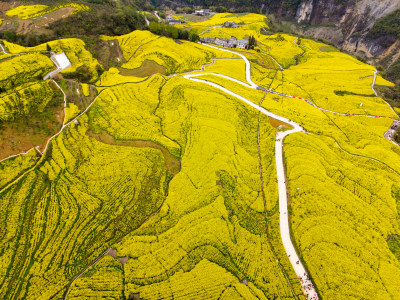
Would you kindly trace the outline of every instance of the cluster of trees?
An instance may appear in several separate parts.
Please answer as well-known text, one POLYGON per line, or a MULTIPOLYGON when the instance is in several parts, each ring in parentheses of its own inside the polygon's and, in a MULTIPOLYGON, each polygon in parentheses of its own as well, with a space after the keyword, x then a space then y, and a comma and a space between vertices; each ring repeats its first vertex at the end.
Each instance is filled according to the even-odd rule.
POLYGON ((0 31, 0 39, 3 39, 9 42, 19 44, 19 45, 32 47, 49 41, 49 37, 47 35, 43 34, 38 34, 40 35, 30 33, 26 34, 17 34, 14 32, 7 30, 5 31, 0 31))
MULTIPOLYGON (((294 17, 299 6, 302 0, 232 0, 221 0, 217 1, 211 0, 185 0, 184 3, 191 7, 197 6, 206 7, 214 10, 217 12, 224 12, 228 11, 233 12, 244 12, 263 13, 268 12, 270 13, 275 12, 279 12, 284 16, 290 16, 294 17)), ((162 0, 154 0, 156 6, 166 5, 175 10, 183 8, 179 7, 182 6, 180 2, 176 1, 162 0)), ((338 1, 349 1, 347 0, 335 0, 338 1)), ((188 10, 189 14, 194 11, 188 10)))
POLYGON ((199 40, 200 39, 198 34, 193 31, 189 31, 184 29, 179 29, 173 26, 168 25, 163 23, 153 22, 151 22, 149 26, 150 31, 155 34, 172 38, 176 39, 180 39, 189 40, 193 42, 195 42, 199 40))
POLYGON ((145 17, 134 8, 126 7, 123 9, 118 9, 115 11, 105 11, 95 12, 97 11, 84 12, 56 22, 50 25, 49 28, 53 30, 56 38, 83 36, 113 35, 123 35, 137 29, 145 29, 146 25, 145 21, 145 17))
POLYGON ((367 35, 371 38, 377 38, 386 35, 392 35, 396 37, 400 37, 400 9, 393 12, 378 20, 373 26, 367 35))
POLYGON ((256 40, 254 36, 250 36, 249 38, 249 42, 248 47, 250 49, 254 49, 254 48, 256 45, 256 40))
POLYGON ((91 44, 94 51, 95 50, 99 35, 123 35, 137 29, 146 29, 145 17, 134 8, 130 7, 125 7, 122 9, 117 9, 110 7, 110 9, 94 10, 83 12, 55 22, 49 25, 49 29, 53 32, 48 34, 37 34, 33 33, 23 34, 17 34, 10 31, 0 32, 0 39, 4 39, 10 42, 19 44, 23 46, 35 46, 52 40, 73 37, 80 38, 85 41, 90 49, 91 44))

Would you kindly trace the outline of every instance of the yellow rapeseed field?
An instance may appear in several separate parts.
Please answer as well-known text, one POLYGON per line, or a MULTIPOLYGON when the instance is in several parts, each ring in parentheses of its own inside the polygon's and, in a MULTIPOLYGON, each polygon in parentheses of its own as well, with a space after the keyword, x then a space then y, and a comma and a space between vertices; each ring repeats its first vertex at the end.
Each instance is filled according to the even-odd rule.
MULTIPOLYGON (((168 195, 160 211, 136 232, 129 235, 115 246, 116 254, 125 264, 119 265, 115 259, 107 258, 100 269, 89 271, 76 287, 72 287, 71 295, 85 293, 99 281, 99 289, 92 288, 91 295, 96 296, 102 294, 101 286, 107 281, 105 270, 123 269, 123 280, 125 288, 125 297, 132 293, 138 293, 147 299, 157 299, 161 293, 166 297, 177 297, 199 299, 214 298, 221 294, 248 297, 254 293, 263 299, 270 297, 286 297, 290 295, 290 291, 266 240, 264 215, 265 209, 260 192, 261 185, 258 166, 257 141, 257 113, 230 97, 225 96, 216 89, 175 77, 167 81, 161 91, 157 115, 160 119, 164 134, 179 144, 182 149, 182 163, 181 170, 170 183, 168 195), (241 280, 249 281, 247 287, 241 280)), ((277 202, 276 180, 272 156, 274 144, 274 132, 267 119, 262 118, 263 129, 262 157, 269 202, 267 209, 273 212, 277 202)), ((121 285, 121 270, 107 289, 113 296, 120 295, 117 287, 121 285)), ((287 263, 287 258, 283 254, 280 259, 285 263, 295 290, 300 293, 298 280, 287 263)), ((113 101, 117 101, 128 97, 116 97, 113 101)), ((140 130, 136 122, 131 126, 140 130)), ((94 116, 107 114, 99 111, 94 116)), ((114 105, 109 100, 107 108, 114 105)))
POLYGON ((61 8, 68 7, 73 7, 74 9, 73 14, 82 11, 87 11, 91 9, 87 5, 75 3, 63 3, 65 4, 60 4, 50 7, 46 5, 21 5, 11 9, 6 12, 6 16, 17 16, 21 19, 29 19, 37 17, 57 10, 61 8))
POLYGON ((47 9, 49 7, 46 5, 32 5, 24 6, 26 5, 21 5, 7 11, 6 14, 8 16, 18 16, 18 18, 23 19, 27 19, 47 9))
MULTIPOLYGON (((83 40, 70 39, 48 42, 56 53, 65 52, 74 67, 62 72, 65 77, 72 76, 81 67, 87 67, 100 94, 87 112, 53 138, 43 156, 37 157, 34 150, 0 163, 0 227, 5 236, 0 240, 0 298, 33 299, 64 297, 65 288, 75 276, 83 272, 71 285, 66 299, 97 298, 128 298, 132 295, 147 299, 173 298, 188 299, 283 299, 302 294, 300 283, 287 256, 280 237, 278 195, 275 155, 276 122, 239 100, 211 86, 183 78, 179 73, 195 71, 199 78, 218 84, 258 104, 270 111, 303 125, 306 132, 290 134, 284 141, 284 161, 288 191, 292 239, 321 297, 325 299, 397 298, 400 279, 400 264, 388 245, 388 239, 399 233, 400 149, 383 137, 396 115, 385 101, 374 94, 372 87, 375 68, 322 43, 283 34, 268 35, 260 28, 265 27, 265 16, 254 14, 216 14, 207 21, 180 25, 208 36, 217 35, 242 37, 255 36, 258 43, 256 50, 241 51, 249 58, 253 81, 270 91, 252 89, 210 73, 225 75, 246 82, 244 61, 236 55, 186 41, 178 41, 154 35, 147 31, 135 31, 121 37, 101 37, 110 43, 119 43, 126 63, 120 69, 111 68, 100 75, 101 66, 86 49, 83 40), (165 68, 167 75, 151 74, 145 77, 131 76, 148 59, 165 68), (226 21, 236 21, 240 28, 215 28, 226 21)), ((33 79, 54 67, 40 51, 46 50, 46 44, 28 48, 4 42, 8 51, 28 53, 0 63, 13 72, 0 72, 0 85, 16 95, 0 93, 0 110, 29 112, 27 99, 45 99, 48 82, 33 79), (11 85, 10 78, 15 78, 19 90, 11 85)), ((76 117, 79 111, 71 101, 67 103, 65 122, 76 117)), ((375 85, 393 85, 378 75, 375 85)), ((94 87, 84 84, 81 91, 86 97, 94 87)))

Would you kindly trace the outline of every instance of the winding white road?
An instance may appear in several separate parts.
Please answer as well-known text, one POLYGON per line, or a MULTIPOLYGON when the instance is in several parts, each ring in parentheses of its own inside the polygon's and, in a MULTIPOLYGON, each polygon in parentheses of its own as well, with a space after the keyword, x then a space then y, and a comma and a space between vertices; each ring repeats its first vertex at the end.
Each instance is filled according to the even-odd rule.
MULTIPOLYGON (((279 201, 280 227, 281 238, 286 252, 296 274, 300 280, 304 293, 308 300, 315 299, 319 299, 316 290, 313 285, 306 270, 301 261, 297 253, 291 240, 287 199, 287 191, 285 179, 285 173, 283 161, 283 141, 286 136, 292 133, 301 132, 305 132, 304 128, 293 121, 273 113, 245 98, 215 83, 206 80, 195 78, 204 74, 202 74, 187 74, 182 76, 185 78, 194 81, 210 85, 230 95, 235 97, 256 109, 262 113, 268 116, 293 126, 292 130, 277 133, 275 143, 275 151, 277 176, 278 180, 279 201)), ((243 83, 238 80, 225 75, 210 73, 207 74, 217 75, 241 84, 249 88, 266 90, 260 87, 251 80, 251 74, 250 63, 244 55, 228 50, 209 45, 208 46, 220 50, 233 53, 240 56, 246 63, 246 79, 249 84, 243 83)))
MULTIPOLYGON (((280 228, 281 238, 286 252, 295 272, 300 280, 304 292, 308 300, 312 300, 319 299, 316 290, 313 285, 306 270, 301 261, 295 249, 291 239, 290 232, 289 215, 288 208, 287 191, 285 179, 285 173, 283 161, 283 139, 290 134, 298 132, 306 132, 305 129, 295 122, 271 112, 247 99, 230 90, 215 83, 195 77, 204 75, 216 75, 232 81, 252 89, 259 89, 268 92, 286 97, 300 99, 317 108, 324 111, 347 116, 350 114, 333 112, 319 107, 310 101, 306 99, 276 92, 272 90, 268 90, 255 84, 251 78, 251 66, 249 61, 243 54, 214 46, 205 44, 206 46, 223 51, 232 53, 239 56, 245 61, 246 67, 246 77, 247 83, 225 75, 213 73, 182 74, 183 78, 212 86, 242 101, 268 116, 291 125, 293 129, 277 133, 275 143, 275 150, 276 166, 278 182, 279 200, 280 228)), ((65 127, 69 126, 72 122, 76 122, 76 120, 90 109, 95 100, 81 113, 75 118, 66 124, 63 125, 60 131, 49 139, 43 152, 45 151, 50 141, 61 133, 65 127)), ((57 83, 53 81, 63 93, 64 97, 64 107, 66 103, 66 96, 57 83)), ((376 78, 376 70, 374 76, 374 80, 371 87, 375 93, 374 86, 376 78)), ((19 180, 25 174, 32 170, 30 169, 16 179, 19 180)), ((378 117, 380 116, 362 115, 355 116, 378 117)), ((2 45, 0 44, 1 51, 6 52, 2 45)), ((153 13, 159 18, 157 12, 153 13)))
MULTIPOLYGON (((336 112, 321 108, 309 100, 304 98, 285 94, 261 87, 254 83, 251 78, 251 65, 247 58, 242 54, 230 50, 217 47, 212 45, 204 44, 205 45, 223 51, 232 53, 241 57, 246 62, 246 79, 248 83, 243 82, 229 76, 215 73, 202 73, 181 75, 186 79, 210 85, 228 94, 237 98, 256 109, 262 113, 268 116, 293 126, 293 130, 278 132, 276 136, 275 147, 275 154, 279 196, 280 229, 282 242, 289 259, 295 271, 301 282, 304 294, 306 295, 308 300, 315 299, 319 299, 317 292, 311 281, 309 276, 300 259, 295 249, 291 239, 290 232, 287 192, 285 177, 285 173, 283 161, 283 141, 285 137, 292 133, 301 132, 306 132, 305 129, 293 121, 273 113, 245 98, 215 83, 203 79, 195 78, 204 75, 212 75, 224 78, 242 85, 248 88, 264 90, 264 91, 286 97, 303 100, 319 110, 335 114, 347 116, 372 117, 377 118, 390 118, 376 115, 358 115, 336 112)), ((376 96, 377 94, 374 87, 378 71, 374 71, 374 78, 371 87, 376 96)), ((390 136, 385 134, 385 137, 392 142, 390 136)), ((301 46, 292 41, 298 46, 301 46)))

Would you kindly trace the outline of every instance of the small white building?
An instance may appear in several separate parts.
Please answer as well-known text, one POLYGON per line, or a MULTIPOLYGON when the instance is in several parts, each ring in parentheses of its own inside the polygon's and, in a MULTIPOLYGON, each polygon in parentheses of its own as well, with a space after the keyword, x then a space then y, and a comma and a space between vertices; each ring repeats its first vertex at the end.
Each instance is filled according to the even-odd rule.
POLYGON ((249 44, 248 40, 244 39, 239 39, 237 42, 237 47, 243 49, 245 49, 248 45, 249 44))
POLYGON ((68 58, 64 52, 61 53, 52 55, 51 58, 59 70, 64 70, 72 66, 71 63, 68 58))
POLYGON ((169 21, 174 20, 173 16, 172 15, 168 15, 167 17, 166 15, 166 20, 169 21))
POLYGON ((201 15, 203 16, 210 15, 210 9, 201 9, 199 10, 195 10, 195 13, 193 14, 197 15, 201 15))
POLYGON ((64 52, 57 54, 53 53, 55 52, 50 52, 51 54, 50 58, 56 67, 56 70, 54 70, 46 74, 43 79, 46 80, 50 78, 53 78, 58 72, 66 69, 72 67, 72 65, 70 61, 64 52))

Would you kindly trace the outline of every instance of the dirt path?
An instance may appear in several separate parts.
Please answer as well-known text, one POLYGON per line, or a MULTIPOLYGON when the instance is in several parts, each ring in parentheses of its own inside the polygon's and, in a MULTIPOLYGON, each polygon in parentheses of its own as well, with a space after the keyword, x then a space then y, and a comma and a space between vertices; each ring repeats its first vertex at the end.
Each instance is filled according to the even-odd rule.
POLYGON ((6 54, 10 54, 10 53, 6 51, 2 44, 3 43, 0 43, 0 47, 3 53, 6 54))

